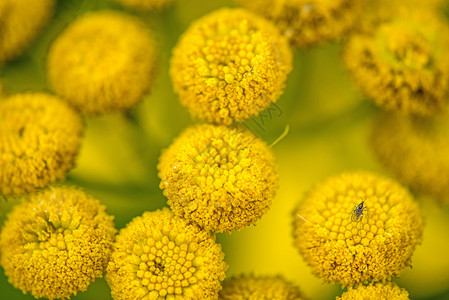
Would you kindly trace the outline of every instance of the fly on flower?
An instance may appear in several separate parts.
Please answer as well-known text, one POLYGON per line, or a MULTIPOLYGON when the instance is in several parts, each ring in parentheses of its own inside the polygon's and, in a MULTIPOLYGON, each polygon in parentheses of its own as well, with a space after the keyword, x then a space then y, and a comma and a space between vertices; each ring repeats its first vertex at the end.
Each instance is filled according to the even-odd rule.
POLYGON ((361 200, 363 201, 356 206, 355 206, 352 212, 351 219, 354 222, 359 222, 362 220, 364 211, 367 210, 366 206, 364 206, 364 201, 366 200, 361 200))

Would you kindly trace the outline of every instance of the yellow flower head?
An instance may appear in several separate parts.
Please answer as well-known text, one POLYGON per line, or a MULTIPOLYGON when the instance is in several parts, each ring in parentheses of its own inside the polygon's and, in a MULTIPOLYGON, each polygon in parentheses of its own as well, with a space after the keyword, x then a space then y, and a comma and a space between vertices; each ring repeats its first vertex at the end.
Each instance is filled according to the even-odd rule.
POLYGON ((283 35, 289 39, 292 45, 301 48, 311 46, 342 37, 353 25, 360 13, 360 0, 280 0, 236 0, 239 4, 261 15, 274 22, 283 35))
POLYGON ((167 150, 162 153, 158 167, 161 180, 160 187, 167 198, 169 204, 175 215, 182 217, 195 223, 206 230, 212 230, 218 232, 229 232, 255 223, 268 210, 278 186, 278 180, 274 158, 270 148, 261 140, 248 131, 241 128, 234 128, 204 124, 189 128, 182 133, 167 150))
POLYGON ((170 4, 177 0, 114 0, 114 1, 122 4, 122 5, 136 9, 140 9, 149 11, 151 10, 160 9, 170 4))
POLYGON ((407 190, 402 187, 394 181, 367 173, 346 173, 326 180, 320 184, 308 194, 304 200, 294 212, 294 243, 305 260, 311 267, 314 274, 328 282, 337 283, 344 285, 354 285, 371 281, 383 281, 399 275, 405 267, 411 265, 411 257, 417 244, 421 242, 423 223, 418 207, 407 190))
POLYGON ((384 113, 376 121, 372 130, 371 139, 374 151, 382 163, 400 179, 412 188, 433 196, 437 201, 449 203, 449 123, 448 113, 426 118, 422 117, 410 117, 394 114, 388 114, 384 113))
POLYGON ((388 300, 409 300, 409 294, 406 290, 399 287, 394 283, 389 282, 387 283, 379 283, 371 284, 367 286, 360 285, 355 288, 349 288, 347 292, 343 293, 341 297, 335 298, 338 300, 354 300, 365 299, 388 300))
POLYGON ((112 256, 108 266, 106 278, 109 284, 114 299, 216 299, 221 288, 220 282, 224 279, 227 266, 223 260, 224 255, 221 249, 221 245, 215 242, 215 236, 175 216, 168 208, 152 212, 146 212, 141 216, 135 218, 121 231, 117 237, 112 256))
POLYGON ((440 109, 446 103, 449 84, 449 61, 446 56, 449 51, 449 30, 447 24, 436 15, 422 9, 413 11, 405 10, 400 10, 393 16, 383 16, 381 20, 371 21, 369 26, 360 26, 366 29, 350 36, 343 50, 343 59, 348 70, 356 82, 366 94, 378 105, 388 110, 395 110, 408 113, 422 114, 431 114, 440 109))
POLYGON ((80 147, 83 124, 79 115, 64 102, 54 96, 38 93, 25 93, 15 95, 0 101, 0 195, 21 194, 43 187, 58 180, 64 179, 66 174, 74 165, 76 156, 80 147))
POLYGON ((113 221, 113 217, 108 215, 105 211, 105 207, 96 200, 76 188, 58 187, 48 189, 36 194, 29 194, 23 202, 15 207, 8 217, 0 236, 1 264, 11 284, 20 289, 25 293, 30 293, 37 298, 45 297, 50 299, 68 298, 80 291, 85 291, 91 282, 102 275, 109 259, 116 230, 113 221))
POLYGON ((53 14, 54 4, 54 0, 0 0, 0 66, 6 62, 20 55, 41 30, 48 22, 53 14))
POLYGON ((262 18, 242 9, 229 9, 225 8, 214 12, 194 22, 179 40, 173 51, 170 71, 175 90, 179 95, 181 103, 189 110, 192 115, 208 122, 228 125, 234 121, 241 121, 254 115, 265 109, 279 98, 285 85, 287 75, 292 69, 292 56, 285 38, 280 35, 274 25, 262 18))
POLYGON ((305 299, 298 287, 287 281, 282 276, 263 276, 265 277, 250 275, 243 275, 239 277, 234 277, 226 280, 223 285, 223 289, 219 295, 219 300, 244 300, 248 299, 261 300, 298 300, 305 299))
POLYGON ((126 110, 140 101, 149 88, 155 78, 157 51, 155 42, 149 31, 141 21, 134 17, 116 12, 104 11, 89 13, 81 17, 70 25, 55 41, 49 51, 47 64, 49 80, 55 91, 82 112, 92 114, 126 110))

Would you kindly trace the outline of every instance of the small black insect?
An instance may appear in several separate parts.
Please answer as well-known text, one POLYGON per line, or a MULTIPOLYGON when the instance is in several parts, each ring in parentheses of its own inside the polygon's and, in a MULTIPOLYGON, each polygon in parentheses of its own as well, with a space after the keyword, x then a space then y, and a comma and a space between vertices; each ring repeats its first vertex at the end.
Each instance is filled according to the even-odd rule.
POLYGON ((363 201, 356 206, 355 206, 352 212, 351 220, 354 222, 359 222, 362 220, 364 211, 367 210, 366 206, 364 206, 364 200, 361 200, 363 201))

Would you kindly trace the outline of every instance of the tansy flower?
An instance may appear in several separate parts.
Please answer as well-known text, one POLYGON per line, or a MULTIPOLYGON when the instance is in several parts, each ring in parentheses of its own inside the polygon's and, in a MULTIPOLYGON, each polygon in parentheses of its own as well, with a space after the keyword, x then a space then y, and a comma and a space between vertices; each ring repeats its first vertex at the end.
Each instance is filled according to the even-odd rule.
POLYGON ((414 189, 432 195, 437 201, 449 203, 449 122, 447 113, 430 117, 410 117, 393 114, 382 114, 376 121, 372 129, 371 138, 374 151, 382 163, 391 171, 404 182, 414 189))
POLYGON ((278 180, 274 158, 270 148, 261 140, 246 129, 204 124, 189 128, 182 133, 167 150, 162 153, 158 167, 161 180, 160 187, 167 198, 169 204, 175 215, 182 217, 195 223, 204 229, 219 232, 229 232, 255 223, 268 210, 278 186, 278 180))
POLYGON ((25 93, 15 95, 0 101, 0 194, 6 195, 15 194, 22 194, 46 186, 51 183, 65 178, 66 173, 74 166, 76 156, 80 146, 83 124, 79 115, 64 102, 54 96, 38 93, 25 93))
POLYGON ((41 30, 48 22, 53 14, 54 4, 54 0, 36 0, 32 1, 26 0, 0 0, 0 66, 6 62, 20 55, 41 30))
POLYGON ((351 35, 343 49, 343 59, 348 70, 359 86, 376 104, 386 109, 419 114, 431 114, 440 109, 445 103, 447 98, 449 79, 449 61, 446 56, 449 51, 449 30, 447 24, 436 15, 424 9, 419 10, 399 10, 394 14, 384 16, 379 20, 371 21, 369 26, 360 26, 365 29, 351 35))
POLYGON ((294 243, 314 274, 328 282, 346 285, 354 285, 371 281, 381 281, 388 280, 393 276, 399 276, 405 266, 411 266, 411 257, 417 244, 421 242, 421 237, 423 228, 422 219, 417 205, 407 191, 394 181, 367 173, 347 173, 329 179, 321 183, 307 195, 294 213, 294 243))
POLYGON ((219 295, 219 300, 244 300, 248 299, 261 300, 300 300, 305 298, 297 287, 280 276, 265 276, 243 275, 239 277, 234 277, 226 280, 223 285, 223 289, 219 295))
POLYGON ((157 51, 154 39, 143 23, 135 17, 110 11, 88 13, 72 23, 55 41, 49 50, 48 59, 48 74, 50 82, 56 92, 84 113, 103 113, 120 110, 126 110, 140 101, 154 80, 157 51))
POLYGON ((337 39, 341 37, 352 27, 360 13, 360 0, 339 0, 335 1, 321 0, 237 0, 237 2, 246 8, 259 14, 274 22, 283 35, 289 39, 292 45, 302 48, 322 43, 331 40, 337 39))
POLYGON ((108 215, 105 211, 105 207, 96 200, 76 188, 58 187, 48 189, 36 194, 29 194, 23 202, 15 207, 8 217, 0 236, 1 264, 11 284, 20 289, 25 293, 30 293, 37 298, 45 297, 51 299, 68 298, 80 291, 85 291, 91 282, 102 275, 109 259, 116 230, 113 221, 113 217, 108 215))
POLYGON ((409 294, 406 290, 399 287, 394 283, 389 282, 387 283, 379 283, 371 284, 367 286, 360 285, 355 288, 349 288, 347 292, 343 293, 341 297, 337 297, 336 300, 354 300, 365 299, 388 300, 409 300, 409 294))
POLYGON ((254 115, 265 109, 281 95, 288 74, 292 68, 292 56, 286 40, 282 37, 271 23, 262 18, 242 9, 230 9, 224 8, 205 16, 193 23, 187 31, 182 35, 174 49, 171 61, 170 74, 176 91, 179 95, 181 103, 187 108, 193 116, 209 122, 229 125, 234 121, 241 121, 254 115))
POLYGON ((215 242, 215 236, 173 215, 168 208, 152 212, 146 212, 141 216, 135 218, 121 231, 117 237, 112 256, 108 266, 106 278, 109 284, 114 299, 216 299, 221 288, 220 282, 225 278, 225 272, 227 268, 221 246, 215 242))
POLYGON ((122 4, 122 5, 136 9, 149 10, 160 9, 170 4, 177 0, 112 0, 114 1, 122 4))

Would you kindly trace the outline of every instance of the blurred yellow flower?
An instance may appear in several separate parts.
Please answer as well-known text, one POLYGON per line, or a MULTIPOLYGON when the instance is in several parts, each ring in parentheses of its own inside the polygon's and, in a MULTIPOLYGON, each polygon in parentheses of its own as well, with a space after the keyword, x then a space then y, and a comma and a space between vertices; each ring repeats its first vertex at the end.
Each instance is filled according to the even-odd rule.
POLYGON ((449 85, 449 61, 446 56, 449 51, 449 30, 447 25, 437 14, 425 9, 415 10, 398 9, 395 14, 384 15, 379 19, 367 17, 370 24, 361 26, 362 30, 350 36, 343 50, 343 58, 345 65, 356 82, 364 92, 369 97, 378 105, 386 109, 419 114, 430 114, 441 109, 447 101, 447 97, 449 85))
POLYGON ((135 9, 150 10, 160 9, 170 4, 177 0, 112 0, 119 3, 125 6, 130 7, 135 9))
POLYGON ((14 58, 21 54, 30 43, 48 22, 53 14, 54 6, 54 0, 36 0, 32 1, 26 0, 0 0, 0 66, 4 64, 5 62, 14 58))
POLYGON ((389 282, 387 283, 379 283, 371 284, 367 286, 360 285, 355 288, 349 288, 347 292, 343 293, 341 297, 335 298, 338 300, 354 300, 365 299, 388 300, 409 300, 409 294, 406 290, 399 287, 394 283, 389 282))
POLYGON ((72 23, 54 42, 49 51, 47 64, 50 83, 56 92, 84 113, 95 114, 126 110, 140 101, 144 94, 148 91, 156 76, 156 65, 158 50, 153 37, 143 22, 132 16, 111 11, 90 12, 72 23))
POLYGON ((1 264, 11 284, 20 289, 25 293, 30 293, 37 298, 45 297, 51 299, 68 298, 80 291, 85 291, 91 282, 102 275, 109 259, 116 230, 113 221, 113 217, 108 215, 105 211, 105 207, 96 200, 77 189, 65 187, 57 187, 45 190, 39 193, 30 194, 19 204, 9 214, 0 236, 1 264))
POLYGON ((241 275, 241 276, 228 279, 223 283, 223 288, 219 295, 219 300, 298 300, 305 299, 298 287, 297 287, 280 276, 265 276, 241 275))
POLYGON ((294 243, 314 274, 328 282, 337 283, 344 285, 354 285, 371 281, 381 281, 388 280, 393 276, 399 276, 405 266, 411 266, 411 257, 416 245, 421 242, 423 223, 418 207, 407 190, 392 180, 367 173, 346 173, 330 178, 316 186, 305 198, 294 213, 294 243))
POLYGON ((179 94, 181 103, 189 110, 192 115, 208 122, 228 125, 234 121, 241 121, 254 115, 265 109, 279 98, 285 85, 287 74, 292 70, 292 56, 286 39, 282 37, 271 23, 262 18, 242 9, 230 9, 224 8, 211 13, 194 22, 179 40, 173 51, 171 62, 170 72, 175 91, 179 94))
POLYGON ((341 38, 354 24, 360 13, 360 0, 339 0, 335 1, 323 0, 236 0, 242 6, 261 15, 274 22, 282 34, 290 40, 291 44, 299 48, 308 47, 336 39, 341 38))
POLYGON ((175 216, 168 208, 152 212, 146 212, 141 216, 135 218, 121 231, 117 237, 112 256, 108 266, 106 278, 109 284, 114 299, 172 299, 216 299, 221 288, 220 281, 224 280, 227 264, 223 261, 224 255, 221 249, 221 245, 215 242, 215 236, 184 220, 175 216))
POLYGON ((271 149, 261 140, 245 129, 239 127, 233 128, 204 124, 186 129, 161 156, 158 168, 161 180, 160 187, 167 198, 169 204, 175 215, 182 217, 195 223, 206 230, 212 230, 218 232, 229 232, 255 223, 263 214, 267 212, 278 187, 278 180, 275 161, 271 149))
POLYGON ((449 122, 447 113, 437 115, 430 117, 423 117, 413 116, 411 117, 388 113, 384 113, 378 117, 372 129, 371 140, 375 154, 376 154, 381 162, 402 181, 409 185, 412 188, 432 196, 439 202, 449 203, 449 122))
POLYGON ((83 129, 83 122, 79 115, 63 101, 51 95, 40 93, 22 93, 0 100, 0 194, 6 195, 15 194, 20 194, 44 187, 51 183, 65 178, 66 174, 74 165, 80 146, 83 129))

